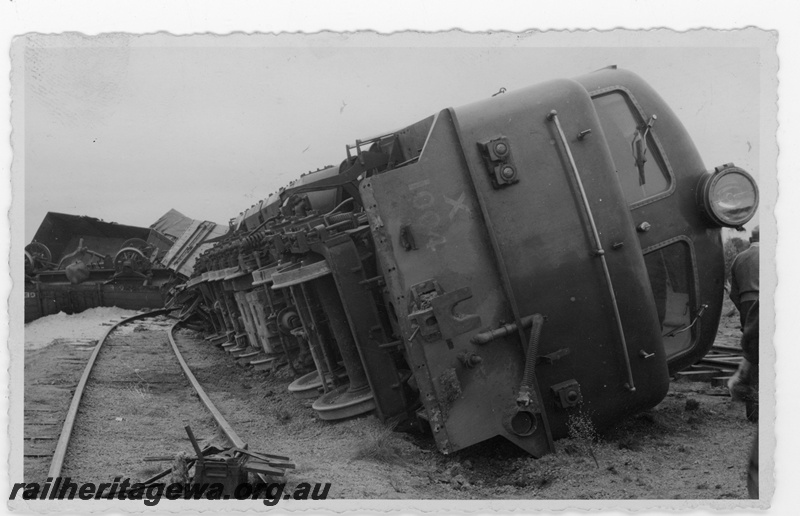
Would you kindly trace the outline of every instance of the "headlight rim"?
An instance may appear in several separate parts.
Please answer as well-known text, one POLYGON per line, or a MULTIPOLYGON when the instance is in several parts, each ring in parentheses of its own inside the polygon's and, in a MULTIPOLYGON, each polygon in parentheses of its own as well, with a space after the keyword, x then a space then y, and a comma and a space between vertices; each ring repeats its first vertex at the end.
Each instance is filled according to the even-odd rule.
POLYGON ((741 228, 751 220, 757 213, 760 201, 760 198, 758 186, 752 175, 742 168, 730 163, 715 168, 714 172, 710 174, 706 174, 701 180, 701 184, 698 190, 698 203, 701 209, 710 220, 715 224, 721 227, 736 228, 741 228), (738 174, 742 176, 749 182, 753 189, 754 199, 753 207, 750 212, 744 219, 737 221, 732 221, 721 214, 715 209, 715 205, 710 198, 714 188, 722 178, 731 174, 738 174))

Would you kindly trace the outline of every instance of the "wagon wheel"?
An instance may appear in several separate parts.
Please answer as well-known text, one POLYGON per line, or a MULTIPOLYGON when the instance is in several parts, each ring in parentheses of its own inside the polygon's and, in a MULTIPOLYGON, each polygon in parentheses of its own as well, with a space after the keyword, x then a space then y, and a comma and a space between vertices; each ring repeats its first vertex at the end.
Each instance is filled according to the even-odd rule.
POLYGON ((124 247, 116 253, 114 260, 114 267, 117 272, 121 272, 123 269, 126 262, 129 262, 132 270, 139 272, 146 270, 149 262, 142 251, 134 247, 124 247))
POLYGON ((145 257, 150 261, 154 256, 154 249, 156 249, 153 245, 142 239, 138 238, 131 238, 123 242, 119 249, 130 248, 134 248, 140 250, 145 257))
POLYGON ((34 260, 38 260, 41 262, 49 263, 52 259, 52 255, 50 250, 44 244, 34 241, 27 245, 25 248, 26 253, 29 253, 34 260))
POLYGON ((120 247, 121 249, 130 247, 138 249, 144 252, 147 248, 152 247, 145 240, 138 238, 130 238, 122 243, 120 247))
POLYGON ((33 273, 35 269, 35 260, 29 251, 25 250, 25 275, 29 275, 33 273))

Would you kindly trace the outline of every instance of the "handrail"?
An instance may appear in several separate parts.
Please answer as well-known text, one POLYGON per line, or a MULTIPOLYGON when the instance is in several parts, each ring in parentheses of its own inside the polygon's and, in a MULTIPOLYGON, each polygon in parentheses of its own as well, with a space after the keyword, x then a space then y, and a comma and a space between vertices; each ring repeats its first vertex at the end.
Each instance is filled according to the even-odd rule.
POLYGON ((589 221, 594 239, 595 247, 594 254, 601 259, 603 269, 607 287, 611 300, 617 329, 622 346, 623 355, 629 382, 625 386, 631 393, 636 391, 623 328, 613 285, 599 234, 580 175, 568 142, 560 124, 559 118, 556 110, 552 110, 546 117, 548 121, 554 122, 568 158, 573 176, 578 186, 586 213, 589 221))

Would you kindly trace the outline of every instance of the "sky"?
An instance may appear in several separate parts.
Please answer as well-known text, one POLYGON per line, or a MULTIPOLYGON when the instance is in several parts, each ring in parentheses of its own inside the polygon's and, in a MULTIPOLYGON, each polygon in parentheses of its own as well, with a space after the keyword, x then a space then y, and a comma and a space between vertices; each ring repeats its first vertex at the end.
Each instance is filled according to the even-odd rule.
POLYGON ((639 74, 663 96, 686 126, 708 168, 733 161, 759 179, 775 177, 764 173, 763 146, 775 141, 764 141, 761 104, 774 92, 765 52, 734 33, 709 35, 628 31, 623 34, 535 34, 525 37, 502 35, 373 36, 365 35, 173 37, 167 35, 102 37, 62 36, 32 38, 24 48, 24 201, 25 243, 29 242, 48 211, 85 215, 129 225, 149 226, 172 207, 193 218, 223 223, 303 173, 328 165, 337 165, 346 157, 345 144, 403 127, 443 109, 487 98, 502 87, 511 90, 551 79, 573 77, 613 64, 639 74))

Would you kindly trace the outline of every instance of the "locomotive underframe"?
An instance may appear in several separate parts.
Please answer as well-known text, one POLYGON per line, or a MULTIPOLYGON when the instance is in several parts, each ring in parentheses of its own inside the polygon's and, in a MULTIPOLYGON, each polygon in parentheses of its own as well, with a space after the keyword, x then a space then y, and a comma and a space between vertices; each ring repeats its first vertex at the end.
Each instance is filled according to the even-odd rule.
POLYGON ((321 396, 313 406, 323 419, 337 419, 373 409, 383 421, 427 421, 441 451, 448 453, 500 434, 536 456, 552 451, 552 440, 566 435, 571 415, 585 414, 600 428, 659 402, 666 393, 670 375, 703 356, 713 341, 721 305, 722 258, 720 232, 699 214, 692 193, 705 169, 684 128, 662 100, 638 76, 617 70, 604 70, 575 80, 556 81, 443 112, 401 130, 348 146, 348 157, 335 174, 333 166, 309 175, 244 213, 232 239, 205 253, 193 284, 209 307, 209 323, 228 349, 252 362, 283 360, 298 374, 309 356, 315 369, 289 386, 298 396, 321 396), (628 201, 593 102, 598 95, 617 90, 628 92, 654 159, 668 171, 665 189, 642 200, 628 201), (658 265, 681 268, 681 295, 664 300, 654 294, 664 280, 658 265), (685 332, 679 351, 667 353, 665 326, 670 303, 685 303, 685 319, 673 320, 672 335, 685 332), (660 256, 672 244, 685 247, 678 259, 660 256))

